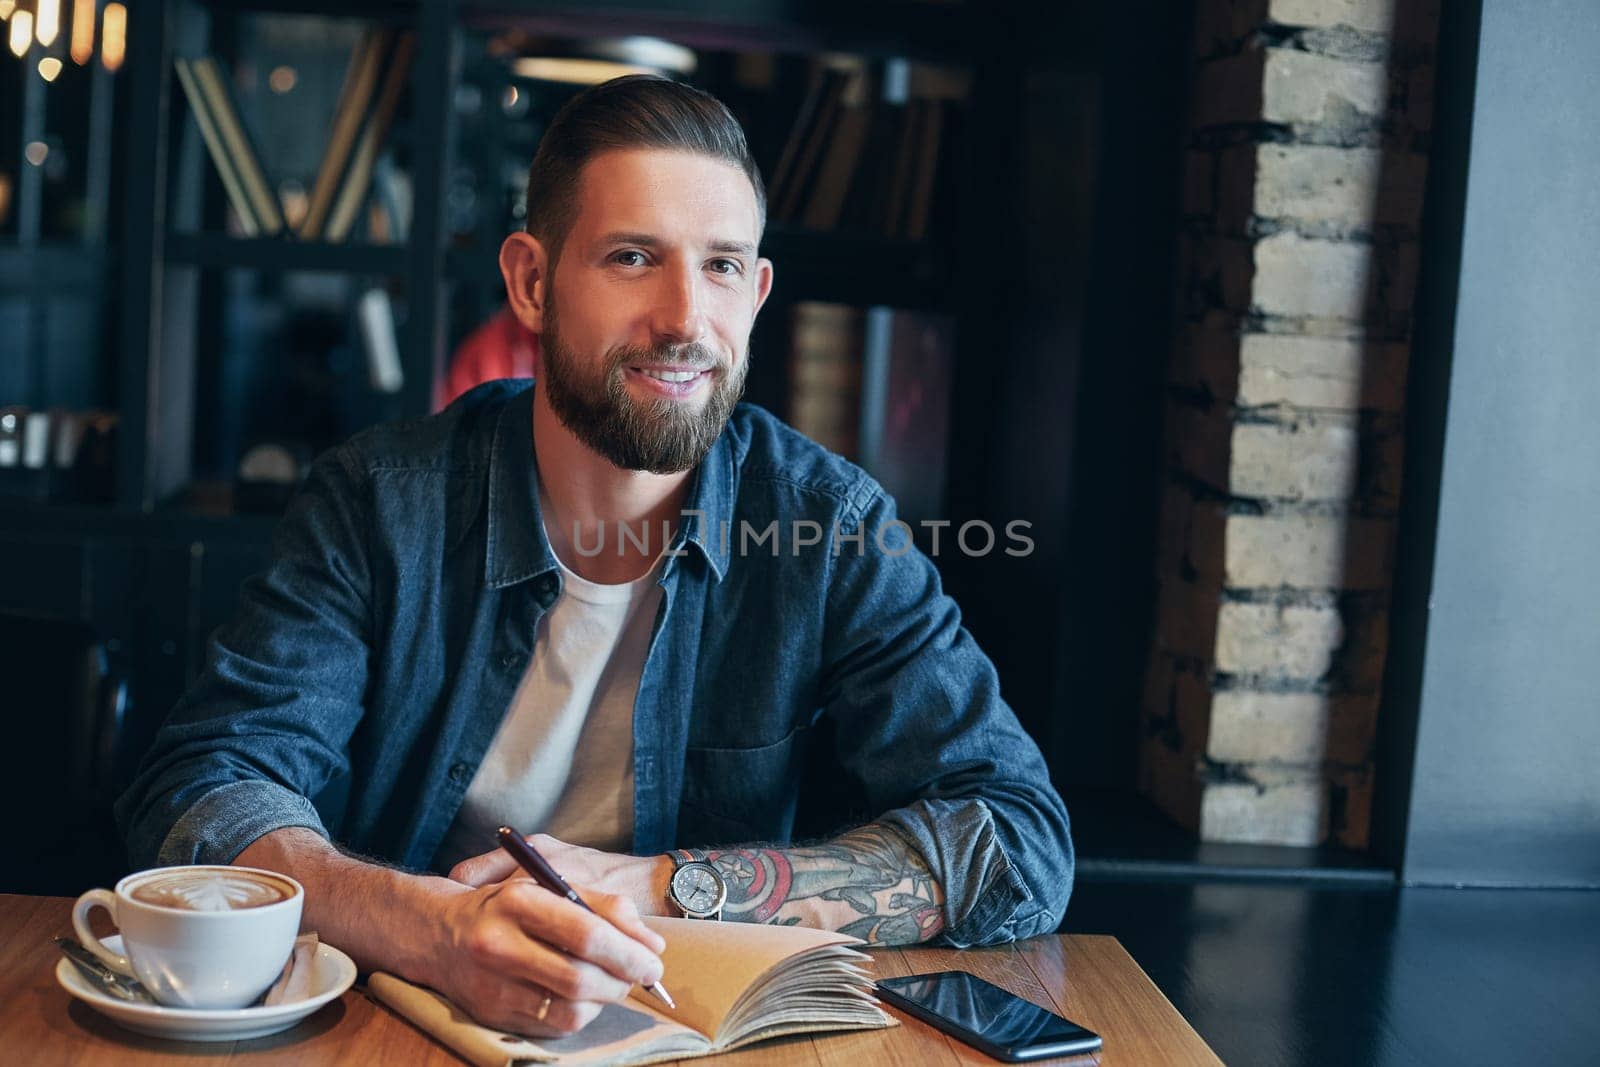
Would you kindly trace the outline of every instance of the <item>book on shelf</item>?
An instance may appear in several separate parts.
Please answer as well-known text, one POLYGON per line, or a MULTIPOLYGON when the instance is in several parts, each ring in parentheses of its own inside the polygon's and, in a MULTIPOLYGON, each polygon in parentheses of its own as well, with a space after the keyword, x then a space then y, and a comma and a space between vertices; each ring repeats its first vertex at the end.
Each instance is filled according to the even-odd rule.
POLYGON ((861 405, 863 310, 847 305, 817 302, 798 302, 792 310, 789 376, 788 419, 791 426, 823 447, 852 460, 857 454, 861 405))
POLYGON ((808 129, 795 131, 801 138, 792 163, 775 198, 768 200, 776 219, 792 222, 798 218, 835 129, 841 111, 857 80, 865 75, 861 71, 845 67, 827 66, 821 71, 816 90, 819 94, 808 129))
POLYGON ((220 137, 260 233, 270 237, 285 229, 281 207, 274 189, 268 182, 258 154, 244 127, 220 67, 213 57, 207 56, 190 61, 191 80, 195 83, 209 110, 213 125, 220 137))
POLYGON ((898 1023, 880 1008, 872 995, 871 958, 857 948, 864 943, 848 935, 811 928, 651 917, 644 921, 665 939, 663 983, 672 991, 678 1007, 668 1010, 637 988, 624 1004, 607 1004, 585 1029, 564 1038, 524 1037, 477 1024, 440 994, 381 972, 372 974, 367 989, 380 1000, 478 1067, 526 1063, 591 1064, 630 1064, 713 1055, 774 1037, 811 1032, 885 1028, 898 1023))
POLYGON ((862 390, 858 460, 894 498, 901 518, 913 523, 942 515, 947 470, 948 438, 955 335, 955 318, 945 314, 876 307, 867 310, 864 325, 862 390))
POLYGON ((902 514, 917 519, 937 516, 943 500, 955 331, 954 319, 950 315, 877 306, 864 309, 840 304, 801 302, 793 307, 789 379, 788 423, 824 447, 862 465, 895 497, 902 514))
POLYGON ((965 71, 923 64, 912 64, 910 71, 910 97, 922 103, 922 122, 916 130, 912 181, 905 200, 905 214, 891 234, 913 240, 923 240, 929 233, 940 171, 949 169, 951 132, 959 106, 970 93, 970 77, 965 71))
POLYGON ((214 119, 206 97, 200 90, 189 61, 178 57, 174 62, 176 73, 209 155, 218 173, 243 233, 247 236, 257 236, 261 232, 248 196, 234 168, 234 164, 214 119))
POLYGON ((369 29, 363 35, 352 55, 336 106, 329 138, 307 204, 299 235, 304 240, 322 240, 365 117, 372 100, 392 32, 385 29, 369 29))
POLYGON ((375 165, 390 128, 409 73, 416 42, 414 33, 408 32, 400 36, 383 76, 383 82, 378 99, 364 125, 337 199, 327 222, 324 238, 329 242, 340 243, 347 237, 372 184, 375 165))
POLYGON ((386 394, 398 394, 404 385, 404 375, 400 357, 393 301, 384 288, 371 288, 362 293, 357 302, 356 314, 360 339, 367 363, 369 383, 374 391, 386 394))
POLYGON ((814 73, 776 165, 769 194, 769 213, 776 222, 796 222, 818 231, 850 229, 910 240, 923 240, 931 230, 940 177, 951 157, 951 122, 968 92, 968 75, 961 71, 898 60, 889 61, 878 74, 850 57, 828 57, 814 73))
POLYGON ((787 136, 767 189, 770 215, 775 218, 781 218, 780 206, 789 198, 789 190, 795 184, 801 158, 817 137, 831 102, 842 90, 849 73, 836 67, 820 66, 813 71, 808 90, 787 136))
POLYGON ((801 220, 809 228, 826 231, 838 227, 847 195, 860 167, 861 157, 876 109, 868 97, 869 81, 863 73, 852 78, 835 116, 834 126, 801 220))

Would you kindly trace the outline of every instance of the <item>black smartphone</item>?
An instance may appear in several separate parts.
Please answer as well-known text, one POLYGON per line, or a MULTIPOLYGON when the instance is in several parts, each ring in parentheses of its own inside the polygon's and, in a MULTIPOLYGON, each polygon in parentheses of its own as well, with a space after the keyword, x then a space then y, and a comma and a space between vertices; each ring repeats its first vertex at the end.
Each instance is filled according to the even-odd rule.
POLYGON ((1022 1062, 1042 1058, 1092 1052, 1101 1048, 1102 1039, 1091 1031, 988 982, 964 972, 948 971, 878 980, 876 987, 882 999, 997 1059, 1009 1062, 1022 1062))

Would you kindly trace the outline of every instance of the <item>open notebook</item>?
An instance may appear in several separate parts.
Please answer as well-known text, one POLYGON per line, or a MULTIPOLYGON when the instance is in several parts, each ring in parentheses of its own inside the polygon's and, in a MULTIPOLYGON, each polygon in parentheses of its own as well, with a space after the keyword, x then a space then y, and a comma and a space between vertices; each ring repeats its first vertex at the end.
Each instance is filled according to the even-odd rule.
POLYGON ((714 1054, 767 1038, 803 1032, 888 1027, 896 1022, 877 1006, 867 969, 871 958, 851 947, 863 943, 848 935, 795 926, 772 926, 650 917, 645 921, 666 940, 663 981, 678 1005, 671 1012, 639 988, 625 1004, 609 1005, 581 1033, 562 1039, 527 1038, 478 1025, 440 994, 380 972, 370 976, 369 992, 478 1067, 554 1062, 565 1064, 637 1064, 714 1054))

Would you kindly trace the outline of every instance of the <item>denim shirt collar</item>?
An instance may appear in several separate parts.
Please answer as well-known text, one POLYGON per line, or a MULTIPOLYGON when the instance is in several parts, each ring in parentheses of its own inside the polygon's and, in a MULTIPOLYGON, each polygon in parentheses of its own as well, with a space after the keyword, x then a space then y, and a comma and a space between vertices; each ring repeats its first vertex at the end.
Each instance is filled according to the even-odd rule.
MULTIPOLYGON (((521 399, 507 404, 495 424, 490 456, 488 479, 486 582, 491 589, 506 588, 560 567, 546 535, 540 511, 537 465, 534 459, 532 428, 532 388, 521 399)), ((724 428, 695 472, 671 552, 663 570, 664 579, 688 545, 693 545, 707 562, 718 583, 726 572, 729 551, 726 536, 717 538, 714 531, 731 527, 736 477, 730 432, 724 428)))

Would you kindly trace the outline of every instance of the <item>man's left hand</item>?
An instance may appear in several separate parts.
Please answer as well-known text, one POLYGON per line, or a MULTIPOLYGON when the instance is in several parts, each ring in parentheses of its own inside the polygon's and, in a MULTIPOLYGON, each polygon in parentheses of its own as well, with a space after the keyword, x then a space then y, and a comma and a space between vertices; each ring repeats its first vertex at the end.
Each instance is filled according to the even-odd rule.
MULTIPOLYGON (((526 838, 580 895, 587 889, 623 896, 631 900, 642 915, 666 916, 673 913, 668 908, 668 887, 674 866, 668 856, 640 857, 616 854, 569 844, 545 834, 533 834, 526 838)), ((448 874, 452 880, 476 887, 516 877, 529 877, 504 850, 496 849, 458 863, 448 874)))

